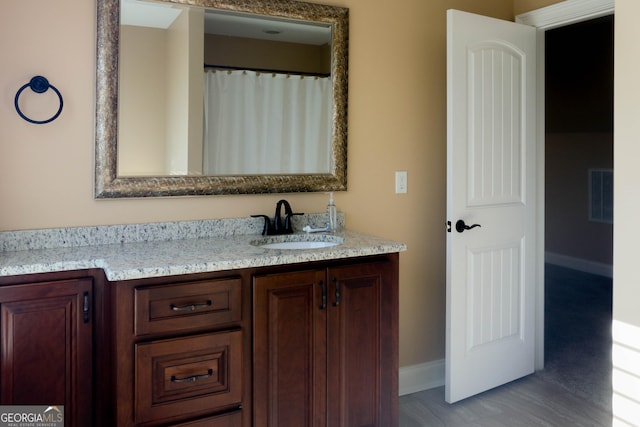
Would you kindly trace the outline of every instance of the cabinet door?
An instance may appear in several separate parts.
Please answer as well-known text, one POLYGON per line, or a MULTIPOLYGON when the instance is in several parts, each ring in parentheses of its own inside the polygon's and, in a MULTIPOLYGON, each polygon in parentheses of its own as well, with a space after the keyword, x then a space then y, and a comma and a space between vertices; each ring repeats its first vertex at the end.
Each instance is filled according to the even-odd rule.
POLYGON ((326 292, 325 270, 311 270, 298 272, 256 276, 253 281, 254 303, 254 426, 295 427, 326 426, 326 310, 323 306, 323 296, 326 292))
POLYGON ((334 427, 397 426, 397 374, 397 287, 393 275, 388 274, 393 267, 387 262, 331 268, 327 274, 330 280, 328 326, 328 364, 329 380, 328 425, 334 427))
POLYGON ((92 425, 92 329, 91 314, 88 310, 92 304, 92 292, 93 282, 91 278, 78 279, 0 287, 0 356, 1 360, 0 387, 0 403, 4 405, 64 405, 65 425, 81 427, 92 425))

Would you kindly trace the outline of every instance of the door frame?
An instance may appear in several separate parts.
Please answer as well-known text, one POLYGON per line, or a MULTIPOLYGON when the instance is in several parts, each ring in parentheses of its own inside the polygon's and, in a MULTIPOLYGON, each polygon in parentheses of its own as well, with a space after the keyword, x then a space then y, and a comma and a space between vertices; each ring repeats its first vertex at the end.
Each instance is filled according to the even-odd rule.
POLYGON ((544 334, 545 294, 544 290, 545 276, 544 272, 545 258, 545 244, 544 240, 545 226, 545 94, 545 32, 548 30, 608 15, 614 14, 615 8, 615 0, 568 0, 516 16, 515 22, 536 27, 537 31, 537 130, 537 159, 537 202, 536 225, 537 229, 536 242, 536 277, 538 277, 536 293, 536 324, 535 369, 540 370, 544 368, 544 334))

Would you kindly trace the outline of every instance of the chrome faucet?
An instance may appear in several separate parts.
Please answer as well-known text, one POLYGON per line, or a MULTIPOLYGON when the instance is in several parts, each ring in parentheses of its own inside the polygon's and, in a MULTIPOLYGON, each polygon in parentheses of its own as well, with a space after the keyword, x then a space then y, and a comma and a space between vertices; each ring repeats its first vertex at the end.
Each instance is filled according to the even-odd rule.
POLYGON ((273 223, 267 215, 252 215, 252 217, 260 217, 264 218, 264 226, 262 234, 265 235, 274 235, 291 234, 293 233, 292 222, 292 217, 295 215, 303 215, 303 213, 294 213, 289 202, 283 199, 277 202, 273 223), (284 215, 284 222, 282 215, 282 207, 283 205, 285 210, 284 215))

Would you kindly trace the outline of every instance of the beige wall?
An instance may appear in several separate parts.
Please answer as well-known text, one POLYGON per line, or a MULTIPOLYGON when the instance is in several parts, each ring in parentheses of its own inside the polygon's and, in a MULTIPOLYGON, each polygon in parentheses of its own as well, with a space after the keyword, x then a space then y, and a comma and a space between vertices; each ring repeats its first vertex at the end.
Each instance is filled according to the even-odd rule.
POLYGON ((197 8, 189 8, 189 15, 188 41, 189 49, 189 75, 188 79, 189 83, 188 90, 188 135, 187 150, 188 154, 187 167, 188 174, 202 174, 203 168, 204 109, 203 101, 204 85, 204 78, 202 70, 202 65, 204 61, 204 10, 197 8))
POLYGON ((589 191, 588 172, 589 168, 602 169, 613 169, 613 154, 612 150, 613 136, 611 132, 589 132, 583 133, 570 132, 566 133, 547 133, 545 148, 545 250, 550 253, 564 255, 579 259, 612 265, 613 225, 600 222, 589 221, 589 191))
MULTIPOLYGON (((510 20, 515 12, 534 8, 550 1, 498 0, 323 0, 329 4, 350 7, 348 191, 336 194, 336 206, 345 213, 348 228, 406 242, 409 250, 401 255, 401 291, 400 348, 401 367, 444 358, 445 276, 445 192, 446 112, 445 9, 454 8, 510 20), (408 170, 408 195, 394 195, 394 174, 395 170, 408 170)), ((316 212, 323 211, 327 197, 323 194, 191 197, 132 200, 93 200, 93 172, 95 77, 95 1, 59 0, 51 3, 34 0, 5 0, 0 18, 0 50, 4 63, 0 83, 0 168, 0 230, 235 217, 258 213, 271 213, 279 197, 286 197, 297 211, 316 212), (19 87, 36 74, 43 74, 62 92, 66 103, 61 118, 47 125, 32 125, 19 118, 10 102, 19 87)), ((46 102, 44 94, 23 106, 25 111, 34 111, 46 102)))
POLYGON ((158 118, 165 122, 166 91, 156 89, 167 86, 166 77, 166 31, 160 29, 129 26, 122 26, 120 38, 122 45, 120 56, 127 59, 120 62, 120 89, 123 95, 119 99, 120 122, 119 122, 118 173, 125 176, 138 174, 145 175, 165 175, 165 141, 166 137, 165 126, 158 126, 158 118))
MULTIPOLYGON (((188 174, 188 167, 189 115, 190 101, 189 97, 190 93, 189 87, 191 83, 190 72, 192 70, 190 42, 190 13, 182 12, 167 30, 167 85, 164 89, 156 88, 156 90, 164 90, 167 94, 165 124, 167 133, 166 146, 167 152, 165 169, 171 174, 180 175, 188 174)), ((202 52, 197 62, 202 62, 202 52)), ((204 92, 200 84, 200 95, 204 92)), ((194 79, 194 83, 203 81, 194 79)), ((203 114, 201 109, 199 117, 203 114)), ((199 116, 195 113, 194 118, 199 116)))
POLYGON ((118 174, 125 176, 143 175, 202 174, 203 109, 202 98, 204 83, 202 72, 203 52, 204 11, 194 7, 182 13, 168 29, 132 26, 123 26, 121 30, 120 75, 118 162, 118 174))
POLYGON ((299 43, 280 42, 228 36, 205 34, 204 47, 205 64, 214 65, 220 65, 232 67, 304 72, 311 73, 330 73, 331 58, 329 45, 307 45, 299 43))
POLYGON ((537 9, 548 6, 557 3, 564 0, 513 0, 513 8, 514 16, 537 9))

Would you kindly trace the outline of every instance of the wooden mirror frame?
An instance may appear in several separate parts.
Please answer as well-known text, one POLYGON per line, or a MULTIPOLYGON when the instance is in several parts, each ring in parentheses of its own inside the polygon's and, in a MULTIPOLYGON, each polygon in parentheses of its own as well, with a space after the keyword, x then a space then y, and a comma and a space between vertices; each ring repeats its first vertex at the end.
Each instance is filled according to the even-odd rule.
POLYGON ((169 3, 204 7, 228 11, 243 12, 304 21, 319 22, 332 25, 331 72, 333 84, 332 114, 333 122, 331 140, 332 170, 326 174, 183 176, 151 176, 117 177, 119 62, 120 0, 98 0, 97 7, 96 117, 95 140, 95 199, 116 198, 271 193, 344 191, 347 187, 347 105, 348 9, 293 0, 162 0, 169 3))

